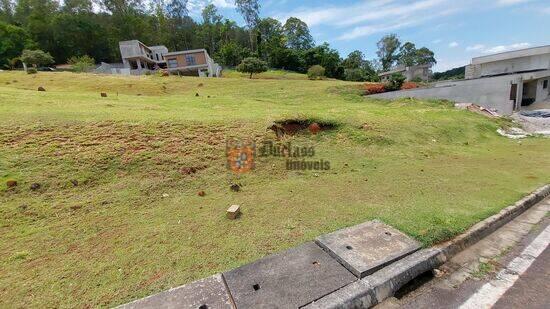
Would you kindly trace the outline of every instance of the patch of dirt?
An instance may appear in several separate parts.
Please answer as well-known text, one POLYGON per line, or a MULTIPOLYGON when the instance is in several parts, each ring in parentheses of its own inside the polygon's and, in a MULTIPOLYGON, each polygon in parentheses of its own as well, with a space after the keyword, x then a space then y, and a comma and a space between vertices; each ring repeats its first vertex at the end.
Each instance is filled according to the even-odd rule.
POLYGON ((277 121, 268 128, 275 132, 275 133, 279 139, 286 135, 294 135, 303 132, 309 132, 312 134, 316 134, 322 131, 331 130, 337 128, 338 124, 331 122, 321 121, 310 119, 291 119, 287 120, 277 121))
MULTIPOLYGON (((148 176, 166 178, 170 175, 192 175, 213 166, 221 169, 225 158, 225 142, 227 134, 238 130, 240 124, 219 126, 194 124, 190 125, 175 123, 136 124, 106 121, 104 122, 71 124, 56 126, 37 125, 36 127, 20 126, 0 128, 0 143, 9 151, 23 155, 28 160, 49 165, 69 164, 74 168, 91 171, 95 174, 105 171, 134 171, 148 176)), ((73 186, 79 186, 78 182, 67 174, 66 183, 70 181, 73 186)), ((37 182, 39 178, 31 180, 37 182)))

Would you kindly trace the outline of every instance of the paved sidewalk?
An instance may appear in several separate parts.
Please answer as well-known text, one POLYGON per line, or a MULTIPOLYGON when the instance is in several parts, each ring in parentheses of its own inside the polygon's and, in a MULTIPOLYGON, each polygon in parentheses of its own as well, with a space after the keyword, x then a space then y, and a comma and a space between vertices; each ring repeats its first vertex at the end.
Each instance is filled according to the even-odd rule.
POLYGON ((517 218, 499 229, 473 246, 458 254, 449 262, 440 268, 439 278, 434 279, 399 299, 391 298, 376 307, 380 309, 391 308, 527 308, 550 308, 550 249, 548 245, 550 241, 550 198, 546 198, 517 218))

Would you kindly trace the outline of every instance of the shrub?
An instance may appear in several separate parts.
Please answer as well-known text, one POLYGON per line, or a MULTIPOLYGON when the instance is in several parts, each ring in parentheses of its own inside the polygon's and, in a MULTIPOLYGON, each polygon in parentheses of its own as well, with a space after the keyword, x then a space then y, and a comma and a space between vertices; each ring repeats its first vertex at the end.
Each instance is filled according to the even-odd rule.
POLYGON ((418 88, 419 87, 417 83, 415 82, 404 82, 401 88, 403 90, 407 89, 411 89, 418 88))
POLYGON ((78 57, 74 56, 69 59, 68 63, 72 65, 72 68, 74 72, 88 72, 92 70, 95 66, 95 60, 89 56, 87 55, 86 55, 78 57))
POLYGON ((406 79, 402 74, 398 73, 393 73, 390 77, 389 82, 386 84, 385 89, 389 91, 393 91, 400 90, 402 86, 406 79))
POLYGON ((266 72, 268 68, 266 62, 254 57, 248 57, 243 60, 237 67, 237 71, 250 74, 250 79, 252 79, 252 75, 255 73, 259 73, 266 72))
POLYGON ((38 72, 36 68, 28 68, 27 70, 27 74, 36 74, 38 72))
POLYGON ((365 81, 366 79, 365 73, 364 70, 357 68, 353 69, 345 69, 344 75, 344 79, 347 81, 365 81))
POLYGON ((421 77, 418 76, 414 78, 411 80, 411 82, 420 83, 423 81, 421 77))
POLYGON ((384 84, 378 83, 369 83, 368 85, 367 83, 365 89, 366 87, 367 94, 371 94, 382 93, 386 91, 384 84))
POLYGON ((326 71, 324 67, 320 65, 314 65, 308 69, 307 73, 308 77, 310 80, 314 80, 321 79, 325 77, 325 73, 326 71))
POLYGON ((148 75, 152 75, 152 72, 148 70, 145 72, 145 75, 150 76, 148 75))
POLYGON ((54 60, 52 56, 48 53, 46 53, 41 50, 23 50, 22 54, 20 57, 21 61, 27 64, 34 66, 34 67, 44 65, 48 65, 54 63, 54 60))

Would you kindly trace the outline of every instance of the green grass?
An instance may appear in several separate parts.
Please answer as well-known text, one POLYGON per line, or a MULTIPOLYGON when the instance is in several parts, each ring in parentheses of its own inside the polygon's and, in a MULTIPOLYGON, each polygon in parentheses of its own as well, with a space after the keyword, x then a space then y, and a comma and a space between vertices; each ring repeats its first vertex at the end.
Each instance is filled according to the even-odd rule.
MULTIPOLYGON (((292 71, 278 70, 269 70, 263 73, 257 74, 253 74, 253 79, 265 79, 286 80, 308 80, 307 75, 293 72, 292 71)), ((242 73, 232 69, 223 69, 223 77, 228 78, 249 78, 249 73, 242 73)))
POLYGON ((473 277, 480 279, 484 278, 489 274, 495 271, 495 265, 490 261, 488 262, 480 262, 477 269, 471 273, 473 277))
POLYGON ((501 125, 511 125, 507 120, 495 120, 462 110, 454 110, 449 102, 412 100, 385 101, 362 98, 359 84, 336 81, 231 78, 211 79, 148 76, 128 77, 65 73, 39 73, 33 76, 15 72, 0 72, 0 194, 0 307, 105 307, 119 304, 238 266, 310 240, 318 235, 377 218, 396 227, 428 246, 456 235, 550 180, 550 139, 530 138, 519 141, 503 138, 494 132, 501 125), (300 134, 283 140, 298 146, 315 146, 315 158, 330 161, 330 171, 286 171, 283 158, 257 158, 255 171, 241 175, 230 174, 225 167, 225 141, 230 138, 253 138, 258 143, 276 138, 273 132, 265 129, 275 121, 294 118, 311 119, 338 124, 337 128, 316 135, 300 134), (236 222, 225 219, 225 210, 232 204, 240 204, 244 215, 236 222), (242 192, 231 192, 228 186, 235 181, 243 185, 242 192), (19 181, 15 189, 6 189, 7 179, 19 181), (32 183, 40 183, 40 190, 29 190, 32 183), (198 171, 193 174, 182 172, 192 167, 198 171), (100 98, 100 92, 107 92, 108 98, 100 98), (47 92, 35 91, 41 85, 47 92), (196 194, 204 189, 205 198, 196 194))

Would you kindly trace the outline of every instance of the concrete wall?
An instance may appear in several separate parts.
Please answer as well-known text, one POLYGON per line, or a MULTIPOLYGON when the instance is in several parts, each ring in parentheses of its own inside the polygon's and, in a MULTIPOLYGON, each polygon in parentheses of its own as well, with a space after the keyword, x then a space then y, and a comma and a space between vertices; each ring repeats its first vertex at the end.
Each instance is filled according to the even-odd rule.
POLYGON ((550 99, 550 77, 548 78, 543 78, 539 80, 538 80, 537 84, 536 95, 536 102, 541 102, 550 99), (545 80, 548 80, 548 87, 544 90, 543 85, 545 80))
POLYGON ((468 79, 478 78, 486 76, 490 76, 538 70, 546 70, 550 69, 550 45, 544 46, 496 54, 473 58, 470 65, 466 66, 465 78, 468 79))
POLYGON ((548 54, 531 56, 499 61, 495 62, 485 63, 481 64, 481 70, 480 72, 481 76, 488 76, 500 74, 504 74, 517 72, 537 70, 544 69, 550 69, 550 53, 548 54))
POLYGON ((367 97, 390 99, 403 98, 409 97, 420 98, 447 99, 455 102, 466 103, 474 103, 497 112, 503 115, 509 115, 520 106, 523 92, 523 84, 537 80, 537 101, 544 101, 544 92, 541 88, 543 79, 550 79, 550 70, 544 71, 476 79, 455 81, 446 81, 433 84, 431 88, 423 88, 397 91, 371 95, 367 97), (511 90, 512 84, 517 84, 516 101, 510 100, 511 90))
POLYGON ((146 57, 148 53, 152 53, 151 52, 147 47, 136 40, 131 40, 133 41, 127 41, 119 42, 119 46, 121 54, 122 59, 144 56, 146 57))
POLYGON ((482 79, 444 82, 438 83, 432 88, 423 88, 397 91, 371 95, 368 97, 391 99, 409 97, 429 99, 429 98, 438 99, 445 99, 457 102, 468 103, 474 103, 489 109, 495 110, 501 114, 508 115, 512 113, 514 108, 514 103, 510 98, 511 82, 519 83, 520 79, 517 77, 504 76, 482 79))
POLYGON ((164 46, 154 46, 149 48, 151 49, 153 56, 153 60, 157 61, 158 62, 162 62, 166 53, 168 53, 168 49, 164 46))

